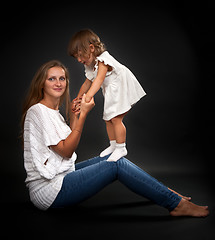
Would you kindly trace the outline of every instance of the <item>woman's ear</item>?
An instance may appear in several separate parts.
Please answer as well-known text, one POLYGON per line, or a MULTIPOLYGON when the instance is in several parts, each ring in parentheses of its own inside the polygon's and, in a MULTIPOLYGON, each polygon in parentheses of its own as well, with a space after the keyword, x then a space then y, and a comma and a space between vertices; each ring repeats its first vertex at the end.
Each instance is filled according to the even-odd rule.
POLYGON ((95 51, 95 48, 93 44, 90 44, 89 46, 91 54, 92 53, 95 51))

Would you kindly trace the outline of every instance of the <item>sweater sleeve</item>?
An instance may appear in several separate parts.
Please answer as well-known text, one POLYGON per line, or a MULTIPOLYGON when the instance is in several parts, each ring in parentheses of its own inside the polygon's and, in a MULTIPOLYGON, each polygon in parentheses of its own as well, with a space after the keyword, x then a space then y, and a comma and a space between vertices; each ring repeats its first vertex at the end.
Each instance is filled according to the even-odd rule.
POLYGON ((50 148, 51 145, 55 145, 59 143, 66 136, 61 136, 61 133, 57 133, 57 127, 51 117, 47 115, 42 111, 37 111, 39 110, 35 108, 28 111, 26 116, 25 125, 25 129, 24 133, 25 143, 27 149, 26 154, 29 155, 28 159, 31 159, 34 170, 39 172, 41 176, 47 179, 51 179, 55 177, 56 174, 58 174, 63 158, 61 157, 56 158, 55 154, 50 148))

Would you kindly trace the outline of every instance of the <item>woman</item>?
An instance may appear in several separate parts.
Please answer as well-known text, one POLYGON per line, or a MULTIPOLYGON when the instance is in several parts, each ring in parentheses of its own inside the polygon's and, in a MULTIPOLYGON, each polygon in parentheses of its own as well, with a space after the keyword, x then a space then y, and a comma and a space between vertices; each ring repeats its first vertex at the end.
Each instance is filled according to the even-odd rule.
POLYGON ((121 158, 115 162, 106 161, 109 156, 101 157, 97 157, 75 164, 77 156, 75 151, 79 143, 85 121, 88 114, 95 104, 93 98, 87 104, 85 100, 85 94, 82 99, 75 99, 70 104, 69 91, 69 81, 68 72, 64 65, 59 62, 54 60, 46 63, 42 65, 32 80, 31 86, 24 105, 22 121, 24 146, 24 163, 27 174, 26 184, 29 189, 30 198, 34 205, 40 209, 45 210, 49 208, 56 208, 74 205, 94 195, 110 183, 116 180, 118 180, 134 192, 151 200, 163 207, 167 208, 172 216, 185 216, 204 217, 209 214, 208 207, 196 205, 190 202, 188 198, 184 197, 170 189, 169 189, 125 158, 121 158), (70 119, 68 126, 59 111, 59 107, 64 103, 65 106, 67 119, 70 119), (71 110, 76 108, 76 112, 71 110))

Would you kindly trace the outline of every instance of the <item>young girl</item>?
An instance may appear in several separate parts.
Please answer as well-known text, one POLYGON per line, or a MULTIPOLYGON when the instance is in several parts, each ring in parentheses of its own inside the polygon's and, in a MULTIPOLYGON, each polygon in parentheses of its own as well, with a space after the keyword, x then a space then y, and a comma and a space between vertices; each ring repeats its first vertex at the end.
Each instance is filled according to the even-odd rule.
POLYGON ((108 161, 116 161, 127 154, 126 143, 126 129, 123 123, 123 118, 135 103, 136 103, 146 94, 137 80, 130 70, 128 68, 121 64, 106 51, 104 45, 96 34, 90 30, 86 29, 76 33, 72 38, 69 44, 69 54, 74 57, 80 62, 84 64, 85 68, 86 79, 81 87, 77 97, 81 97, 86 92, 86 100, 88 103, 101 87, 104 97, 104 109, 103 118, 106 123, 106 128, 110 142, 110 146, 100 153, 101 158, 111 153, 112 153, 108 159, 108 161))

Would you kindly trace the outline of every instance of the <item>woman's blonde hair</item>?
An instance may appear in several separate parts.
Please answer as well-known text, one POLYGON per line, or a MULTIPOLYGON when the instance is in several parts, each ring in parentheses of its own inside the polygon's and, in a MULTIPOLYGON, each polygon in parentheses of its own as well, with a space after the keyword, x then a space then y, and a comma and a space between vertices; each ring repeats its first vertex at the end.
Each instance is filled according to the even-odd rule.
POLYGON ((70 102, 69 85, 69 73, 67 69, 60 61, 56 60, 51 60, 40 67, 34 76, 31 83, 30 87, 23 104, 22 114, 21 123, 21 130, 22 128, 21 136, 23 140, 24 124, 26 114, 29 108, 35 104, 39 103, 43 98, 44 96, 43 90, 44 84, 46 80, 49 68, 58 67, 62 68, 65 72, 66 83, 66 88, 64 93, 61 97, 60 102, 60 107, 64 102, 65 104, 66 118, 69 119, 69 106, 70 102))
POLYGON ((96 57, 103 53, 106 49, 104 45, 101 41, 100 39, 92 30, 88 29, 84 29, 74 34, 71 39, 69 43, 68 50, 68 54, 71 56, 76 57, 79 51, 83 52, 85 55, 89 53, 89 45, 92 43, 95 49, 94 55, 96 57))

